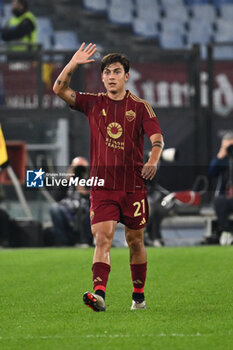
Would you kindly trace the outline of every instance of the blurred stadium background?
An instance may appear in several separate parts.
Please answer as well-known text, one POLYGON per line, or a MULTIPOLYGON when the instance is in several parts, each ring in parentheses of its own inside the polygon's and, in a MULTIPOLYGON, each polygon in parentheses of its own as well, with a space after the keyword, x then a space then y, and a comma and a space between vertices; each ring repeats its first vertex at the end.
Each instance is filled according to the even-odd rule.
MULTIPOLYGON (((40 191, 25 191, 25 166, 35 169, 42 168, 50 172, 56 171, 58 166, 67 167, 73 157, 81 155, 89 158, 89 140, 88 123, 84 116, 70 110, 52 91, 53 82, 65 64, 83 41, 97 43, 98 51, 95 55, 96 63, 81 68, 72 78, 72 86, 75 90, 96 92, 104 89, 99 78, 100 72, 98 62, 104 54, 116 51, 125 53, 132 62, 131 77, 127 87, 134 93, 150 102, 157 114, 164 133, 166 148, 175 147, 179 152, 179 157, 172 165, 163 163, 157 178, 158 182, 170 191, 191 189, 198 175, 207 175, 207 167, 212 157, 216 154, 222 135, 233 127, 233 0, 49 0, 29 0, 30 10, 37 16, 39 50, 20 52, 13 51, 4 43, 0 41, 0 120, 8 148, 10 162, 20 182, 34 219, 44 225, 50 222, 48 210, 49 202, 40 191)), ((11 181, 6 174, 2 174, 0 183, 1 195, 1 205, 14 218, 26 218, 22 209, 11 181)), ((0 0, 0 22, 3 27, 11 15, 11 2, 0 0)), ((201 209, 211 207, 212 192, 210 190, 202 199, 201 209)), ((192 220, 191 229, 201 226, 201 235, 206 228, 206 222, 192 220)), ((187 221, 185 217, 177 226, 187 228, 187 221)), ((146 140, 146 153, 151 147, 146 140)))

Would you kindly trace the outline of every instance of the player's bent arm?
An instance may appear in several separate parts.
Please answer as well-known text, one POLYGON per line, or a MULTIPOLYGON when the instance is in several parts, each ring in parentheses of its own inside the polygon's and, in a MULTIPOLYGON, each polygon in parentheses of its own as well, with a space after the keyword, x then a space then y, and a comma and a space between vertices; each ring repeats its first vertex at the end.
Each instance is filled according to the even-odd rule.
POLYGON ((75 104, 76 99, 76 95, 74 91, 69 87, 71 79, 72 76, 77 67, 78 66, 74 67, 71 62, 63 69, 63 70, 58 77, 54 84, 53 89, 54 93, 61 97, 65 102, 71 106, 74 106, 75 104))

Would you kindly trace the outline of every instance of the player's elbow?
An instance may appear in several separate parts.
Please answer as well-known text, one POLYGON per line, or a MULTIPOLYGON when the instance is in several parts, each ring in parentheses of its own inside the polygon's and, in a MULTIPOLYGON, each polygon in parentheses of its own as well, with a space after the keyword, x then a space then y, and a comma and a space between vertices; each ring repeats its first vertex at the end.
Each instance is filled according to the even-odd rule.
POLYGON ((64 89, 63 89, 59 86, 57 82, 56 81, 53 87, 53 92, 58 96, 63 99, 64 99, 64 89))
POLYGON ((58 83, 57 82, 56 80, 53 86, 53 91, 56 95, 60 96, 61 90, 61 89, 58 83))

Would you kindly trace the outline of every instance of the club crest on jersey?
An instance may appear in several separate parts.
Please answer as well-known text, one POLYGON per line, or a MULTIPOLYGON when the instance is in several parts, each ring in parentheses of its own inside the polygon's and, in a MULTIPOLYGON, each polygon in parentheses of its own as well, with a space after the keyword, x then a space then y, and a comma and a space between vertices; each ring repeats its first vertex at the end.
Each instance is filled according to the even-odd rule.
POLYGON ((110 123, 107 127, 107 132, 108 134, 111 138, 116 139, 120 137, 122 135, 123 131, 123 130, 120 124, 116 122, 114 122, 110 123))
POLYGON ((94 211, 90 211, 90 220, 92 221, 94 218, 94 211))
POLYGON ((127 110, 125 115, 126 119, 130 122, 133 121, 136 117, 136 113, 132 110, 129 110, 128 112, 127 110))

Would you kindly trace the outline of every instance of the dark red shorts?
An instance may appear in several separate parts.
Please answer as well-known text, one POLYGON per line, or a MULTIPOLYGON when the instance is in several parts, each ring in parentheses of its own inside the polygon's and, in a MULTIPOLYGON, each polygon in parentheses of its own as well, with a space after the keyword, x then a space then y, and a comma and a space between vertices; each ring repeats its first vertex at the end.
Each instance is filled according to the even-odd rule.
POLYGON ((121 222, 122 223, 129 228, 134 229, 139 229, 145 227, 148 219, 149 211, 146 191, 140 192, 141 191, 133 192, 116 191, 100 190, 92 191, 90 198, 91 202, 90 215, 91 225, 101 222, 112 220, 121 222))

